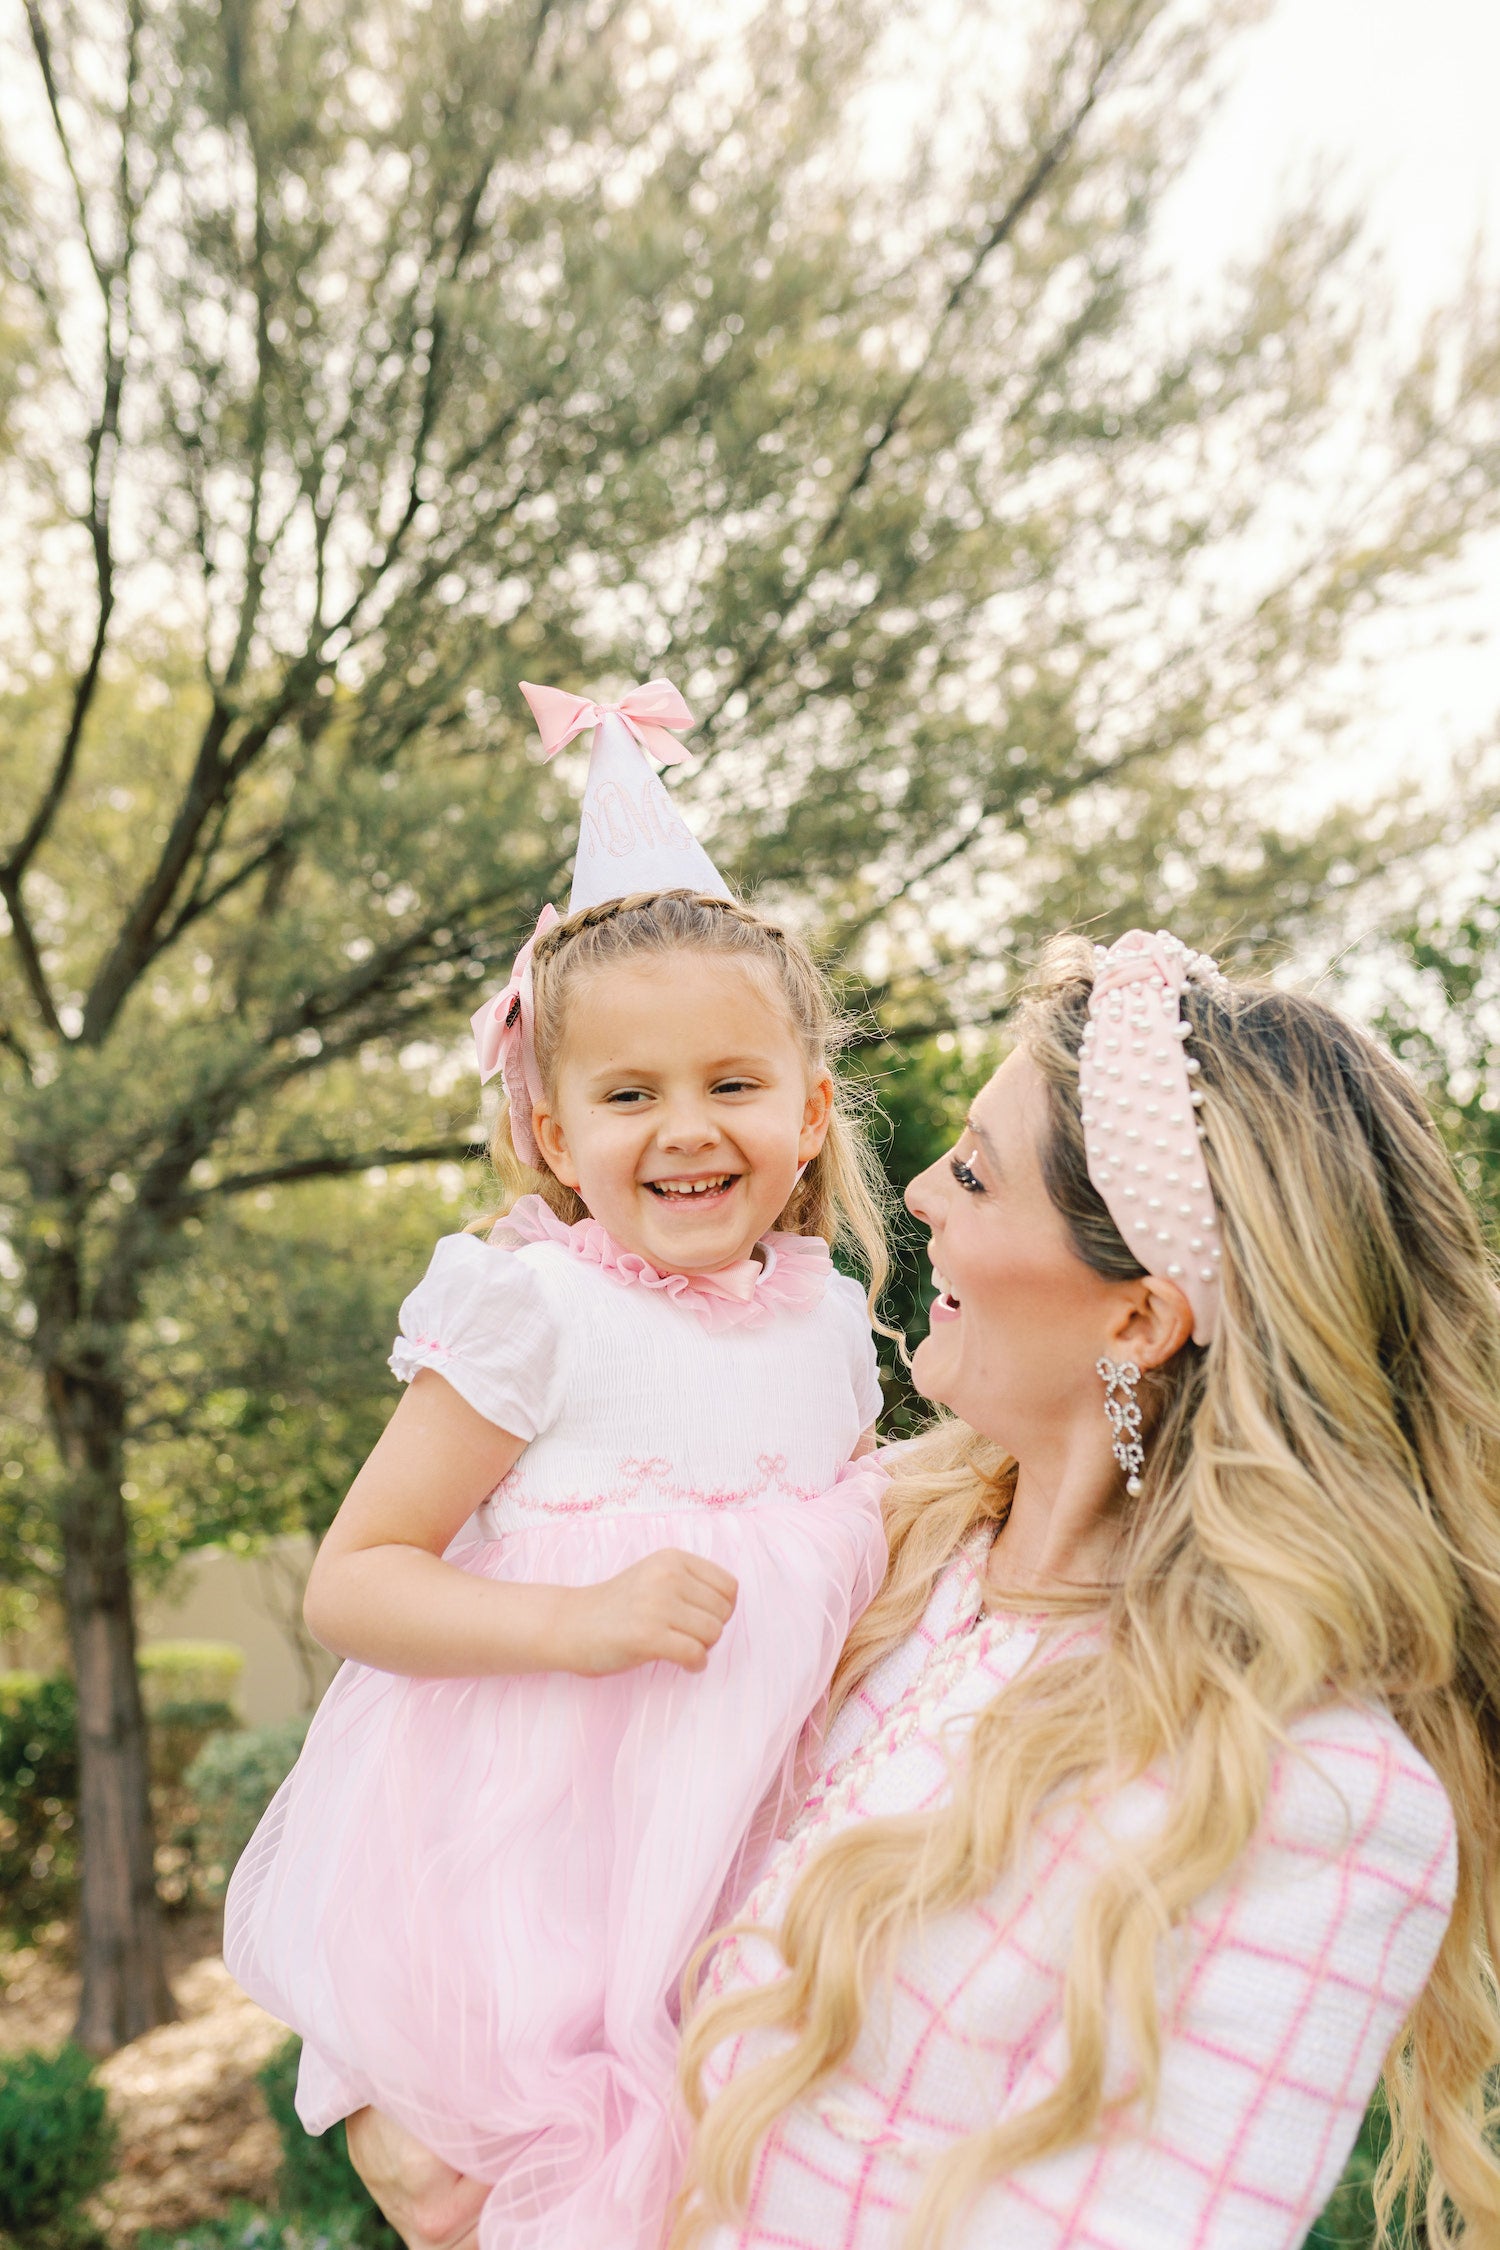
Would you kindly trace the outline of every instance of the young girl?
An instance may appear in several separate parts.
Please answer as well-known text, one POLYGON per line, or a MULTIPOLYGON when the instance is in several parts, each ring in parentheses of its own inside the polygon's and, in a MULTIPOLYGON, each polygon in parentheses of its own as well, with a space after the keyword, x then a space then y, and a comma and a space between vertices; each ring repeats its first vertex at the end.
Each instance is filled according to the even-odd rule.
POLYGON ((310 2132, 371 2103, 461 2171, 493 2184, 480 2228, 484 2250, 625 2250, 658 2242, 675 2169, 671 2109, 677 1984, 693 1947, 745 1884, 795 1790, 798 1741, 884 1568, 879 1471, 850 1462, 869 1446, 880 1397, 863 1294, 831 1267, 828 1245, 841 1227, 858 1240, 878 1284, 886 1263, 864 1156, 827 1064, 833 1021, 825 985, 799 942, 727 896, 616 716, 599 727, 570 917, 544 916, 505 993, 475 1019, 486 1074, 502 1066, 510 1100, 496 1139, 503 1174, 525 1158, 537 1183, 490 1234, 445 1237, 402 1312, 392 1368, 411 1385, 325 1538, 307 1593, 310 1628, 348 1661, 230 1886, 225 1955, 245 1990, 304 2035, 298 2110, 310 2132), (643 835, 652 870, 678 849, 711 887, 588 899, 625 873, 643 835), (609 764, 633 757, 634 826, 609 828, 609 764))

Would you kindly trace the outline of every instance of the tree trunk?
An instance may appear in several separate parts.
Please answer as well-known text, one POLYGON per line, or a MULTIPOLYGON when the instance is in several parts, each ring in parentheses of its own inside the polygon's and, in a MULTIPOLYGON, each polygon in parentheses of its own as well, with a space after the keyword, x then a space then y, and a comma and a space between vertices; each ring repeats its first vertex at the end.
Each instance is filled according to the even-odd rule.
POLYGON ((154 1849, 146 1727, 138 1677, 126 1513, 121 1491, 125 1405, 122 1392, 104 1365, 48 1370, 48 1400, 69 1480, 62 1511, 65 1604, 78 1695, 82 1993, 74 2037, 91 2053, 106 2054, 176 2013, 164 1971, 160 1919, 154 1884, 154 1849))

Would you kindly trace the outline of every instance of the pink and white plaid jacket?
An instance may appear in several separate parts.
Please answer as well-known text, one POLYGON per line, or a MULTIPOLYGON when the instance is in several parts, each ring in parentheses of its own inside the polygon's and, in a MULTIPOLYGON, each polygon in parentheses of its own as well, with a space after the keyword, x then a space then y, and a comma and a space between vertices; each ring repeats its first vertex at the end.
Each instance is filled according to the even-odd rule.
MULTIPOLYGON (((1138 2112, 1063 2155, 1019 2170, 988 2188, 950 2239, 961 2250, 1296 2250, 1336 2182, 1391 2043, 1426 1981, 1452 1909, 1456 1844, 1450 1806, 1434 1774, 1382 1709, 1341 1706, 1315 1713, 1292 1729, 1296 1749, 1279 1759, 1263 1826, 1231 1879, 1201 1900, 1161 1968, 1164 2050, 1159 2101, 1149 2121, 1138 2112)), ((1060 2004, 1075 1903, 1103 1849, 1148 1830, 1161 1805, 1162 1782, 1148 1777, 1085 1815, 1074 1809, 1042 1820, 1027 1864, 979 1904, 934 1919, 905 1943, 891 1990, 878 1985, 849 2063, 780 2119, 759 2157, 744 2223, 715 2231, 712 2250, 898 2250, 925 2164, 960 2138, 1031 2107, 1057 2079, 1066 2047, 1060 2004)), ((880 1664, 831 1729, 821 1777, 748 1904, 749 1917, 773 1930, 799 1869, 826 1838, 862 1819, 930 1808, 949 1788, 949 1750, 975 1712, 1019 1669, 1037 1639, 1034 1624, 980 1616, 977 1548, 942 1575, 919 1630, 880 1664)), ((778 1974, 776 1951, 753 1932, 722 1945, 709 1977, 723 1991, 778 1974)), ((768 2051, 774 2034, 758 2033, 721 2046, 710 2063, 710 2089, 768 2051)), ((1130 2059, 1122 2049, 1111 2069, 1116 2087, 1126 2086, 1130 2059)))

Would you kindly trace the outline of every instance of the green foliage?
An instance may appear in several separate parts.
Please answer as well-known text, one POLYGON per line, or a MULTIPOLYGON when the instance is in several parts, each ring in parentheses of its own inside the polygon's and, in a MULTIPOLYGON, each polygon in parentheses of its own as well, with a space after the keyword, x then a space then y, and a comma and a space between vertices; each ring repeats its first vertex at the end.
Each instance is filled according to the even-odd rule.
POLYGON ((191 1546, 212 1541, 243 1549, 267 1534, 323 1531, 361 1459, 374 1444, 398 1394, 385 1366, 401 1299, 419 1278, 437 1234, 454 1229, 469 1213, 453 1185, 406 1174, 382 1182, 316 1182, 209 1209, 188 1245, 193 1257, 153 1278, 130 1358, 143 1432, 129 1452, 136 1551, 147 1566, 167 1564, 191 1546))
MULTIPOLYGON (((1407 983, 1399 1007, 1388 1004, 1377 1027, 1424 1088, 1437 1123, 1453 1151, 1468 1189, 1487 1216, 1492 1238, 1500 1242, 1500 911, 1486 894, 1462 912, 1410 925, 1398 933, 1399 965, 1407 983)), ((1492 871, 1484 891, 1493 895, 1496 877, 1492 871)))
POLYGON ((1373 2185, 1389 2140, 1389 2118, 1383 2091, 1379 2089, 1367 2109, 1355 2144, 1335 2192, 1303 2245, 1303 2250, 1387 2250, 1426 2250, 1430 2234, 1420 2212, 1408 2239, 1403 2205, 1399 2200, 1383 2235, 1377 2234, 1373 2185))
POLYGON ((299 1718, 260 1728, 228 1731, 210 1737, 186 1771, 183 1782, 198 1808, 193 1852, 209 1890, 221 1892, 269 1802, 297 1760, 309 1721, 299 1718))
MULTIPOLYGON (((998 1044, 992 1037, 962 1042, 949 1033, 861 1056, 859 1070, 873 1098, 872 1129, 890 1187, 890 1242, 893 1272, 881 1305, 884 1318, 903 1333, 911 1351, 926 1334, 931 1293, 931 1271, 925 1254, 926 1230, 907 1212, 902 1198, 905 1187, 952 1146, 961 1131, 969 1103, 1001 1059, 998 1044)), ((881 1340, 879 1356, 887 1409, 882 1426, 887 1437, 901 1437, 922 1426, 931 1414, 914 1395, 906 1365, 896 1348, 881 1340)))
POLYGON ((71 1904, 76 1875, 76 1694, 68 1675, 0 1674, 0 1913, 7 1928, 22 1936, 54 1918, 71 1904))
POLYGON ((383 2218, 348 2158, 346 2131, 341 2122, 317 2138, 306 2133, 295 2111, 295 2088, 302 2042, 289 2038, 257 2075, 281 2142, 282 2160, 278 2181, 278 2201, 281 2211, 305 2227, 329 2230, 339 2240, 356 2240, 360 2250, 401 2250, 400 2239, 383 2218))
POLYGON ((0 2062, 0 2240, 23 2250, 72 2250, 94 2239, 82 2210, 84 2203, 112 2175, 116 2133, 108 2117, 105 2094, 94 2078, 92 2060, 77 2048, 67 2047, 52 2057, 34 2051, 0 2062))
POLYGON ((176 1784, 211 1734, 239 1725, 233 1697, 244 1666, 244 1651, 234 1643, 173 1638, 144 1645, 138 1651, 137 1662, 150 1732, 150 1754, 153 1779, 166 1784, 176 1784))
POLYGON ((212 1736, 239 1728, 239 1716, 232 1706, 222 1701, 198 1700, 163 1704, 149 1716, 149 1751, 152 1780, 172 1788, 181 1783, 184 1775, 212 1736))
POLYGON ((141 1646, 137 1658, 147 1712, 154 1715, 169 1703, 215 1700, 228 1703, 244 1669, 244 1651, 231 1642, 192 1640, 165 1640, 141 1646))
POLYGON ((1338 2187, 1307 2238, 1302 2250, 1373 2250, 1377 2240, 1372 2187, 1387 2133, 1383 2106, 1377 2099, 1367 2113, 1338 2187))
POLYGON ((361 2215, 348 2211, 316 2221, 259 2212, 239 2205, 223 2218, 202 2222, 186 2230, 167 2232, 147 2231, 136 2238, 135 2250, 385 2250, 361 2215))
POLYGON ((237 1728, 238 1720, 234 1707, 226 1701, 209 1699, 165 1701, 150 1713, 154 1732, 170 1731, 207 1735, 237 1728))

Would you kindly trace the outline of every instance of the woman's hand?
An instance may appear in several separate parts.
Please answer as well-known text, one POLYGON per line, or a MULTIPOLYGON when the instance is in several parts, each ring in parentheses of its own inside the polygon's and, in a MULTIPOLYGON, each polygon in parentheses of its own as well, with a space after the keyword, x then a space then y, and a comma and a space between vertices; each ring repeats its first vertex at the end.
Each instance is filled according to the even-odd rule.
POLYGON ((351 2115, 346 2127, 350 2160, 388 2221, 412 2250, 478 2250, 478 2216, 489 2192, 487 2185, 456 2172, 393 2121, 370 2107, 351 2115))
POLYGON ((596 1586, 576 1589, 570 1606, 568 1670, 597 1677, 656 1661, 669 1661, 691 1672, 702 1672, 735 1606, 738 1582, 717 1564, 682 1550, 662 1549, 596 1586))

